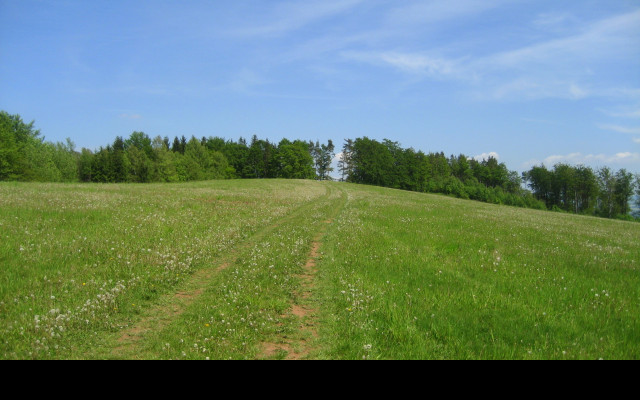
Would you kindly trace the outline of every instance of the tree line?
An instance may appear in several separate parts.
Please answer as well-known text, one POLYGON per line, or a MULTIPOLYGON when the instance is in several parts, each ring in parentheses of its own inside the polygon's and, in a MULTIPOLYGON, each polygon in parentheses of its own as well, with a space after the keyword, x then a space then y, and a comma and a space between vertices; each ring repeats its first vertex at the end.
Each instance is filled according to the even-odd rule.
POLYGON ((254 136, 249 143, 242 138, 237 142, 216 137, 191 138, 175 137, 172 141, 167 137, 150 137, 142 132, 133 132, 128 138, 116 137, 113 143, 94 151, 84 148, 79 152, 75 151, 75 145, 68 139, 66 143, 47 143, 31 121, 28 125, 19 116, 0 111, 0 181, 82 182, 119 183, 181 182, 220 179, 282 178, 289 179, 329 179, 332 171, 331 164, 334 157, 334 146, 330 139, 327 144, 282 139, 278 145, 254 136))
POLYGON ((424 153, 410 148, 405 150, 396 142, 385 140, 381 142, 364 137, 354 140, 346 140, 342 149, 342 158, 338 166, 343 180, 354 182, 420 192, 440 193, 465 199, 537 209, 544 209, 611 218, 631 219, 640 217, 640 210, 636 210, 632 218, 630 203, 635 194, 636 207, 640 208, 640 175, 634 175, 624 169, 615 172, 606 166, 594 171, 591 167, 557 164, 550 170, 543 166, 536 166, 520 175, 493 157, 477 160, 462 154, 448 157, 443 153, 424 153))
POLYGON ((482 160, 477 160, 462 154, 448 157, 443 153, 426 153, 412 149, 404 149, 396 142, 385 140, 381 142, 364 137, 353 140, 346 140, 342 150, 343 157, 338 166, 343 179, 350 182, 367 184, 418 192, 440 193, 464 199, 469 199, 498 204, 541 209, 546 208, 532 193, 522 187, 522 180, 517 172, 510 171, 505 164, 492 157, 482 160))
MULTIPOLYGON (((640 196, 640 176, 631 173, 624 169, 615 172, 608 167, 603 167, 596 170, 581 165, 575 166, 560 163, 555 165, 552 169, 548 169, 544 166, 536 166, 522 175, 536 197, 545 203, 546 207, 551 210, 560 210, 577 214, 594 215, 609 218, 626 218, 631 212, 630 201, 634 194, 640 196)), ((640 208, 640 200, 636 199, 636 203, 640 208)), ((636 217, 640 218, 640 214, 636 213, 636 217)))
MULTIPOLYGON (((0 111, 0 181, 83 182, 116 183, 182 182, 221 179, 262 179, 269 178, 330 180, 336 149, 331 139, 326 144, 284 139, 277 144, 253 136, 249 142, 241 138, 237 141, 214 137, 152 137, 142 132, 133 132, 128 138, 118 137, 110 144, 94 151, 84 148, 78 152, 71 140, 61 143, 47 143, 32 123, 25 123, 19 116, 0 111)), ((447 156, 443 153, 430 153, 402 148, 399 143, 386 139, 381 142, 364 137, 345 140, 338 162, 338 173, 343 181, 428 193, 437 193, 486 202, 538 209, 545 209, 611 218, 631 219, 630 201, 634 194, 640 198, 640 175, 634 175, 623 169, 616 172, 607 167, 595 171, 589 167, 558 164, 551 169, 539 165, 520 175, 493 157, 478 160, 462 154, 447 156)), ((640 210, 640 199, 636 205, 640 210)))

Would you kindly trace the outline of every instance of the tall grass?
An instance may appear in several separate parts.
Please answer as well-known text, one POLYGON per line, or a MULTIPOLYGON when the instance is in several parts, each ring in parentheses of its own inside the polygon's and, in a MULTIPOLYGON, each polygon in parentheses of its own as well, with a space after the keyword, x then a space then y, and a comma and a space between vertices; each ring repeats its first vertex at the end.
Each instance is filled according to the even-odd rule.
MULTIPOLYGON (((307 345, 312 359, 640 359, 640 228, 632 223, 498 206, 444 197, 347 184, 276 180, 272 181, 230 181, 181 184, 127 185, 0 184, 0 359, 96 359, 111 358, 158 359, 264 359, 264 344, 294 338, 307 345), (319 240, 321 256, 312 283, 301 278, 313 244, 319 240), (293 305, 303 303, 318 313, 303 322, 291 312, 293 305), (300 329, 301 324, 313 324, 318 338, 300 329), (137 337, 128 343, 121 340, 127 332, 137 337), (311 290, 312 298, 300 297, 302 290, 311 290)), ((283 359, 286 353, 268 356, 283 359)))
POLYGON ((263 227, 325 194, 323 187, 303 182, 268 181, 258 182, 226 181, 175 185, 94 185, 0 184, 0 358, 11 359, 82 358, 109 333, 115 333, 135 323, 141 313, 163 294, 172 292, 197 271, 218 267, 218 260, 263 227))
POLYGON ((442 197, 364 187, 346 186, 352 199, 336 229, 326 240, 327 255, 320 266, 322 286, 320 297, 325 299, 321 333, 324 345, 318 357, 339 359, 640 359, 640 230, 636 224, 497 206, 442 197))

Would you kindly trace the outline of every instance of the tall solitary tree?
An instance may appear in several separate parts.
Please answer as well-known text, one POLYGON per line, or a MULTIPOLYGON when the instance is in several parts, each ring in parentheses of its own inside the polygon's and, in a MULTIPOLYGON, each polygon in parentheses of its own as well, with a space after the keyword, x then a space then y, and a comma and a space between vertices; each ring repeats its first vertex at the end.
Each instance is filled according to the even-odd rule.
POLYGON ((636 197, 635 201, 636 209, 635 214, 636 218, 640 218, 640 173, 636 175, 635 187, 636 191, 636 197))
POLYGON ((334 170, 331 166, 333 160, 335 156, 335 147, 332 140, 328 140, 327 145, 323 144, 320 146, 318 168, 318 175, 320 180, 330 180, 331 178, 330 173, 334 170))
POLYGON ((343 145, 342 151, 338 165, 339 170, 342 176, 342 181, 348 181, 353 173, 353 163, 352 159, 353 155, 353 139, 347 139, 343 145))

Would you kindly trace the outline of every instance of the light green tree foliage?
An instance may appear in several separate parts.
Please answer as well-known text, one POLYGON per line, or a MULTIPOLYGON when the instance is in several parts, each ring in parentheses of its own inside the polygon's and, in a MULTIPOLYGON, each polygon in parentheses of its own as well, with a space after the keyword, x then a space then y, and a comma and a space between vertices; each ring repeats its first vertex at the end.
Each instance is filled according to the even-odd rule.
POLYGON ((275 157, 279 178, 292 179, 313 179, 315 176, 313 165, 314 161, 308 149, 308 143, 300 141, 291 142, 284 138, 279 144, 275 157))
POLYGON ((37 172, 40 172, 40 165, 47 163, 37 158, 46 152, 41 152, 39 147, 44 141, 39 137, 41 131, 34 129, 34 122, 26 124, 19 115, 11 115, 4 111, 0 111, 0 180, 34 180, 37 176, 37 172))
POLYGON ((78 180, 78 154, 73 150, 74 144, 68 139, 66 144, 60 142, 56 143, 33 141, 28 142, 22 147, 25 161, 22 180, 30 181, 51 182, 74 182, 78 180))
POLYGON ((194 136, 186 145, 184 157, 182 158, 183 175, 188 181, 201 180, 224 179, 229 166, 224 155, 219 152, 214 151, 210 151, 197 139, 194 136))
POLYGON ((138 183, 150 182, 152 170, 152 165, 146 153, 137 147, 133 146, 126 149, 126 154, 129 161, 129 166, 128 181, 138 183))
POLYGON ((175 153, 171 151, 162 138, 159 136, 152 141, 152 148, 156 162, 153 165, 153 171, 152 173, 154 181, 163 182, 177 182, 180 180, 176 168, 176 160, 175 153))
POLYGON ((53 157, 55 150, 55 146, 50 143, 38 143, 35 141, 29 141, 21 148, 24 154, 25 166, 22 172, 22 176, 21 180, 43 182, 61 182, 61 175, 54 162, 53 157))
POLYGON ((63 182, 73 182, 78 181, 79 173, 78 169, 79 167, 79 160, 80 154, 75 152, 75 144, 68 138, 65 143, 59 142, 55 144, 55 150, 53 154, 53 161, 60 174, 60 180, 63 182))
POLYGON ((151 140, 145 133, 136 131, 132 133, 128 139, 124 143, 125 149, 129 149, 134 147, 143 152, 144 152, 148 159, 153 157, 153 149, 151 140))
POLYGON ((94 155, 92 151, 88 149, 83 148, 78 158, 77 166, 78 170, 78 179, 82 182, 92 182, 94 175, 93 165, 94 161, 94 155))
POLYGON ((16 140, 16 136, 12 128, 12 121, 10 116, 5 112, 0 112, 0 181, 7 180, 13 180, 17 178, 16 166, 19 158, 18 144, 16 140))

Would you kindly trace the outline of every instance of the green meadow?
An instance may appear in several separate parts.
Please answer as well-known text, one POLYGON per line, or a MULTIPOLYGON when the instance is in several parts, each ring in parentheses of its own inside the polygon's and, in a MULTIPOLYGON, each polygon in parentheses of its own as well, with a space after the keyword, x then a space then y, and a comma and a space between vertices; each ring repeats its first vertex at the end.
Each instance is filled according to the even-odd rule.
POLYGON ((64 184, 0 183, 0 359, 330 359, 334 360, 443 359, 640 359, 640 226, 636 223, 495 205, 441 196, 342 183, 287 180, 241 180, 170 184, 64 184))

